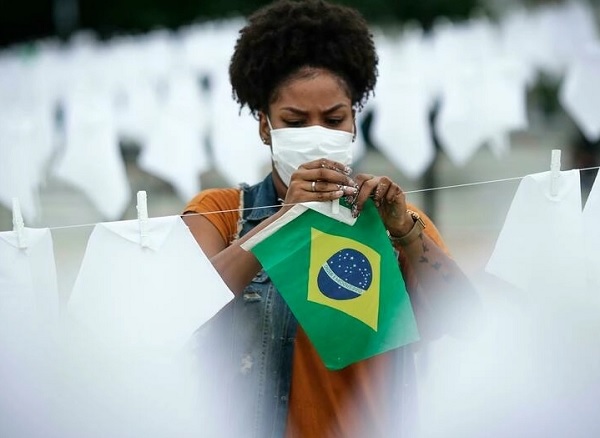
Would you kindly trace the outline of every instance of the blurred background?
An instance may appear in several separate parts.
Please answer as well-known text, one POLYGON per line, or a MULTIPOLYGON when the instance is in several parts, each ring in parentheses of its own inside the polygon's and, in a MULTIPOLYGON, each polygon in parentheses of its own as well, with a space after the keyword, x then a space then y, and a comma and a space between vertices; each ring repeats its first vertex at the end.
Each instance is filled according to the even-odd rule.
MULTIPOLYGON (((147 190, 150 216, 177 214, 200 189, 258 182, 269 169, 269 151, 259 143, 255 121, 233 103, 227 76, 228 60, 245 15, 267 2, 234 0, 215 2, 32 0, 5 3, 0 21, 0 230, 12 229, 12 198, 18 196, 27 226, 64 227, 135 217, 135 192, 147 190)), ((483 271, 519 180, 439 190, 427 189, 516 177, 549 169, 551 149, 562 149, 562 169, 599 166, 598 86, 593 78, 598 71, 598 1, 432 0, 415 2, 392 0, 342 1, 360 10, 371 23, 380 57, 379 80, 376 93, 359 116, 362 134, 356 147, 355 170, 387 174, 402 183, 410 201, 424 208, 440 227, 457 260, 476 279, 483 271)), ((64 263, 61 292, 64 301, 79 261, 90 226, 54 230, 58 263, 64 263)), ((594 181, 595 170, 582 172, 583 196, 594 181)))
MULTIPOLYGON (((18 197, 27 227, 52 227, 61 303, 66 303, 94 223, 136 218, 135 193, 147 190, 150 217, 178 214, 200 189, 258 182, 270 169, 268 149, 261 144, 254 119, 233 103, 227 75, 228 60, 245 15, 268 2, 255 0, 193 1, 189 0, 31 0, 3 2, 0 18, 0 231, 12 230, 11 199, 18 197)), ((597 167, 600 163, 600 47, 598 40, 600 1, 450 0, 340 0, 360 10, 371 24, 380 57, 379 80, 375 94, 359 116, 361 134, 355 153, 355 170, 388 175, 403 185, 409 201, 421 207, 435 220, 454 256, 477 287, 486 305, 508 315, 521 304, 519 292, 484 271, 521 177, 549 169, 552 149, 562 150, 562 169, 597 167)), ((424 436, 448 436, 440 426, 457 413, 437 406, 434 396, 422 400, 426 411, 437 413, 439 422, 424 426, 424 436)), ((580 172, 584 199, 595 179, 595 169, 580 172)), ((446 367, 459 366, 460 354, 446 355, 446 367)), ((422 353, 421 364, 434 363, 435 351, 422 353)), ((435 347, 438 354, 457 345, 450 340, 435 347)), ((450 391, 438 381, 430 393, 450 391)))

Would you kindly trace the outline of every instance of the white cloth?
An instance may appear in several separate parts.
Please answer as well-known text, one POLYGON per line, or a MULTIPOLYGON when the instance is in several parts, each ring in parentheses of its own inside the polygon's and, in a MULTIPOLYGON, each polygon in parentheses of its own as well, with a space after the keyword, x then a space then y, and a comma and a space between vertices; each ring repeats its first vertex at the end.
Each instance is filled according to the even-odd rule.
POLYGON ((441 83, 441 108, 436 124, 436 128, 441 145, 455 164, 460 166, 465 164, 481 146, 491 141, 493 150, 499 153, 507 144, 497 143, 497 139, 511 131, 527 127, 526 104, 526 79, 521 68, 503 51, 499 31, 486 20, 476 20, 460 26, 442 28, 436 37, 436 53, 440 61, 439 69, 446 72, 441 83), (454 53, 455 58, 447 59, 454 53))
POLYGON ((540 60, 538 61, 539 56, 546 56, 549 51, 549 43, 541 37, 537 27, 532 22, 532 12, 521 8, 514 8, 509 11, 502 18, 499 23, 500 43, 502 52, 509 55, 521 68, 524 77, 528 86, 534 85, 538 78, 540 60))
POLYGON ((65 150, 54 170, 55 175, 81 189, 88 197, 104 218, 112 220, 121 218, 130 199, 130 188, 119 146, 116 128, 114 121, 112 101, 106 94, 92 88, 91 84, 83 84, 70 92, 65 102, 65 150))
POLYGON ((15 232, 0 232, 0 331, 4 336, 20 328, 25 330, 50 329, 54 327, 58 321, 59 301, 52 237, 49 229, 41 229, 23 228, 23 234, 24 248, 19 248, 18 239, 15 232))
POLYGON ((423 38, 421 31, 417 30, 411 33, 406 33, 399 37, 393 38, 380 35, 376 40, 380 60, 379 67, 378 93, 373 97, 371 104, 375 109, 371 131, 375 145, 393 164, 410 178, 417 178, 423 174, 431 163, 435 154, 429 122, 429 111, 432 105, 434 95, 430 78, 434 69, 431 63, 431 48, 423 38))
POLYGON ((526 176, 520 183, 489 261, 486 270, 528 293, 539 306, 557 305, 579 300, 586 285, 586 277, 583 246, 583 235, 579 170, 561 171, 557 183, 557 197, 550 196, 550 171, 526 176))
POLYGON ((166 85, 165 100, 162 106, 162 114, 156 121, 154 126, 148 129, 149 133, 148 141, 142 151, 139 162, 141 168, 171 183, 179 197, 183 200, 188 200, 194 197, 200 190, 200 174, 208 168, 209 164, 205 146, 206 127, 208 115, 201 94, 197 77, 191 71, 185 70, 175 74, 171 74, 166 85))
POLYGON ((29 222, 34 222, 39 213, 38 192, 46 173, 46 167, 53 151, 55 130, 53 119, 54 102, 47 86, 45 63, 37 56, 30 59, 6 55, 0 57, 0 102, 11 103, 0 106, 0 203, 10 208, 13 197, 18 197, 21 203, 24 215, 29 222))
POLYGON ((586 51, 568 68, 567 73, 559 92, 559 100, 566 111, 573 119, 588 140, 593 141, 600 139, 600 80, 600 43, 592 46, 588 46, 586 51))
MULTIPOLYGON (((511 72, 509 66, 504 67, 498 65, 476 72, 464 71, 461 77, 445 88, 440 112, 437 124, 437 129, 442 146, 454 163, 460 166, 464 165, 482 145, 490 141, 494 142, 499 138, 514 130, 525 129, 528 125, 526 113, 526 91, 525 84, 511 72)), ((502 149, 496 149, 497 143, 492 149, 499 153, 502 149)), ((504 143, 498 146, 504 149, 508 146, 504 143)))
POLYGON ((7 208, 11 208, 13 197, 18 198, 24 218, 29 222, 33 222, 39 215, 39 174, 35 176, 34 172, 42 172, 32 162, 31 140, 34 138, 32 129, 26 124, 18 124, 7 126, 0 122, 0 203, 7 208))
MULTIPOLYGON (((530 430, 543 430, 542 436, 559 437, 565 436, 574 424, 579 425, 578 436, 592 436, 598 428, 597 413, 580 408, 598 395, 597 372, 600 362, 600 353, 596 347, 600 309, 598 286, 589 286, 586 268, 584 237, 586 241, 591 237, 583 233, 579 173, 578 169, 560 173, 557 196, 549 196, 550 172, 528 175, 520 184, 486 270, 521 288, 525 295, 518 313, 523 310, 525 318, 519 321, 514 314, 504 316, 504 324, 514 328, 512 337, 506 337, 504 330, 485 343, 495 346, 493 354, 497 355, 485 375, 498 375, 504 383, 502 394, 519 394, 518 400, 506 400, 514 411, 510 417, 503 413, 502 424, 516 431, 504 430, 501 436, 513 436, 529 424, 530 430), (513 389, 506 386, 516 374, 526 378, 512 383, 513 389)), ((495 403, 496 397, 485 397, 485 403, 495 403)))
POLYGON ((583 221, 586 251, 586 257, 590 286, 590 290, 595 291, 596 294, 600 294, 600 177, 598 173, 586 202, 583 212, 583 221))
POLYGON ((261 142, 258 123, 249 113, 246 106, 241 112, 238 104, 233 100, 231 88, 228 78, 228 66, 230 57, 233 51, 239 28, 229 25, 221 28, 214 34, 212 46, 204 56, 214 60, 214 65, 210 73, 211 92, 210 97, 211 101, 210 110, 212 114, 211 133, 211 146, 216 168, 229 184, 237 184, 241 182, 252 184, 259 182, 271 170, 271 161, 270 148, 261 142))
POLYGON ((98 339, 111 345, 138 348, 178 349, 185 343, 193 332, 222 308, 233 296, 197 243, 180 216, 148 219, 149 247, 143 248, 140 243, 139 220, 97 224, 89 240, 85 255, 68 304, 69 313, 83 325, 87 326, 98 339))
POLYGON ((155 126, 160 114, 159 108, 157 78, 151 74, 148 65, 148 58, 153 54, 144 48, 144 44, 139 37, 126 36, 107 43, 110 54, 109 65, 110 85, 112 93, 115 97, 115 113, 118 135, 121 140, 136 142, 143 147, 147 142, 150 130, 155 126))
POLYGON ((562 75, 574 57, 578 56, 581 50, 597 39, 597 33, 595 19, 595 12, 589 3, 582 1, 566 1, 559 4, 551 4, 538 8, 531 15, 530 23, 545 44, 536 51, 537 63, 539 70, 558 76, 562 75))

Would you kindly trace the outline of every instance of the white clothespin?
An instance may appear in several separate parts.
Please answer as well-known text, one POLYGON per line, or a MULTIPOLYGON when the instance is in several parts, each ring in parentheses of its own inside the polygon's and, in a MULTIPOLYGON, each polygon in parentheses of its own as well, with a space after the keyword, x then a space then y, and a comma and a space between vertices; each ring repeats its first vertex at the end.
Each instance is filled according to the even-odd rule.
POLYGON ((560 176, 561 164, 561 149, 553 149, 551 155, 551 164, 550 187, 550 195, 553 197, 557 196, 558 188, 558 181, 560 176))
POLYGON ((332 201, 332 214, 336 215, 339 214, 340 210, 340 203, 339 199, 336 199, 332 201))
POLYGON ((19 200, 16 197, 12 199, 13 229, 15 233, 17 238, 18 247, 22 249, 27 247, 25 242, 24 229, 24 223, 23 218, 21 212, 19 200))
POLYGON ((140 233, 140 243, 143 248, 145 248, 149 246, 148 221, 147 196, 146 191, 137 191, 137 209, 139 225, 140 233))

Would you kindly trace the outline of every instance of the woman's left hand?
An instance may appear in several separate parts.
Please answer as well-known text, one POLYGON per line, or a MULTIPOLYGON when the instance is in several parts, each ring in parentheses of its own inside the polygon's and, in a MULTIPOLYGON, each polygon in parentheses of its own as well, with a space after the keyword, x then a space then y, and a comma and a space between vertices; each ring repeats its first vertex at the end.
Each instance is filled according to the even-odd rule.
POLYGON ((407 212, 406 201, 404 193, 400 186, 385 176, 375 176, 368 174, 358 174, 354 178, 359 187, 359 192, 354 198, 352 213, 354 217, 358 217, 366 200, 371 196, 378 210, 384 225, 390 233, 395 236, 402 236, 408 233, 413 226, 414 222, 412 218, 407 212))
MULTIPOLYGON (((420 328, 429 337, 435 337, 445 332, 453 333, 460 336, 475 333, 480 323, 480 300, 473 286, 459 267, 440 246, 424 232, 416 243, 403 247, 402 251, 415 274, 418 285, 410 299, 421 303, 417 307, 421 313, 420 318, 420 328)), ((358 216, 368 198, 372 198, 387 229, 392 236, 400 237, 407 235, 414 225, 412 217, 407 211, 405 195, 402 189, 388 177, 360 174, 355 176, 354 181, 359 185, 359 192, 354 198, 352 213, 354 217, 358 216)))

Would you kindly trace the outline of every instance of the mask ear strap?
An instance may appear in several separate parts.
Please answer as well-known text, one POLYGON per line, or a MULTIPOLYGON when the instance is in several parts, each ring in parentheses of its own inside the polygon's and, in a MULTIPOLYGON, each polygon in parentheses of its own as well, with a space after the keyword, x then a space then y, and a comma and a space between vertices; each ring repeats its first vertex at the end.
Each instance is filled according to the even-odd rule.
POLYGON ((265 114, 268 125, 271 131, 272 129, 273 131, 273 128, 269 117, 267 113, 266 116, 265 114))

